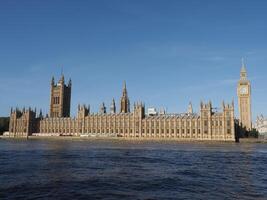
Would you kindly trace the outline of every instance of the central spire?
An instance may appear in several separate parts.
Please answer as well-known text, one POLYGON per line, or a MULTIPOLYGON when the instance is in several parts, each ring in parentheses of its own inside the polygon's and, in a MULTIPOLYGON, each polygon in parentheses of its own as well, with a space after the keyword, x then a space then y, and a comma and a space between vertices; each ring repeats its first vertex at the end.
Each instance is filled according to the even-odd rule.
POLYGON ((126 85, 126 81, 124 81, 123 86, 123 96, 127 96, 127 90, 126 85))
POLYGON ((126 81, 124 81, 123 86, 123 93, 121 99, 121 107, 120 112, 122 113, 126 113, 130 112, 130 104, 127 92, 126 83, 126 81))

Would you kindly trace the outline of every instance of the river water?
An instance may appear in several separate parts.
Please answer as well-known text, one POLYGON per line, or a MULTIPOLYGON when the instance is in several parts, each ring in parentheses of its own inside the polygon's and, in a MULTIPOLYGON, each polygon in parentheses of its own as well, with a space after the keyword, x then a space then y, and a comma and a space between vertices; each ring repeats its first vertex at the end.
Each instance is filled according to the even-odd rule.
POLYGON ((0 199, 131 199, 239 199, 267 199, 267 144, 258 144, 246 143, 242 144, 230 143, 187 143, 146 141, 96 140, 10 140, 0 139, 0 199))

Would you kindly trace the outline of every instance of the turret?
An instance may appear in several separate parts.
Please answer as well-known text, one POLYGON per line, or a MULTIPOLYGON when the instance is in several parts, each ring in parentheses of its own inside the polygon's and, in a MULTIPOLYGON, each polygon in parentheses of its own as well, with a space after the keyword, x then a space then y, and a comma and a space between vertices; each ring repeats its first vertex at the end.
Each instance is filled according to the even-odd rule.
POLYGON ((88 110, 88 114, 90 114, 90 108, 91 108, 89 104, 87 107, 88 110))
POLYGON ((202 100, 200 103, 200 109, 202 109, 204 105, 202 100))
POLYGON ((212 104, 210 100, 209 103, 205 104, 206 103, 201 102, 200 107, 201 107, 200 111, 201 115, 200 113, 201 123, 201 127, 204 134, 203 138, 204 137, 211 139, 211 135, 212 129, 211 125, 212 117, 212 104))
POLYGON ((234 110, 234 106, 233 102, 231 103, 226 103, 223 109, 223 116, 224 120, 223 125, 224 133, 225 133, 224 137, 227 141, 229 139, 234 140, 235 138, 235 127, 234 110))
POLYGON ((134 113, 135 117, 140 118, 138 119, 143 119, 145 116, 145 106, 143 102, 136 102, 138 103, 134 103, 134 113))
POLYGON ((51 86, 54 86, 55 84, 54 76, 52 76, 51 82, 51 86))
POLYGON ((78 108, 78 117, 79 119, 82 118, 84 119, 87 115, 88 117, 89 112, 89 108, 84 105, 81 106, 79 103, 78 108))
POLYGON ((110 108, 110 112, 111 114, 115 114, 116 112, 116 107, 114 98, 113 97, 112 102, 110 108))
POLYGON ((190 101, 188 108, 188 114, 193 114, 193 107, 191 102, 190 101))
POLYGON ((68 87, 71 87, 72 85, 72 80, 70 78, 68 82, 68 87))
POLYGON ((43 119, 42 109, 40 109, 39 116, 40 119, 43 119))
POLYGON ((65 79, 63 73, 61 76, 61 80, 60 78, 59 83, 61 83, 63 86, 65 82, 65 79))
POLYGON ((103 102, 100 107, 100 112, 101 114, 105 114, 106 112, 106 108, 104 102, 103 102))
POLYGON ((212 108, 212 104, 210 100, 207 104, 206 102, 206 104, 201 101, 200 106, 201 110, 209 110, 211 113, 212 108))

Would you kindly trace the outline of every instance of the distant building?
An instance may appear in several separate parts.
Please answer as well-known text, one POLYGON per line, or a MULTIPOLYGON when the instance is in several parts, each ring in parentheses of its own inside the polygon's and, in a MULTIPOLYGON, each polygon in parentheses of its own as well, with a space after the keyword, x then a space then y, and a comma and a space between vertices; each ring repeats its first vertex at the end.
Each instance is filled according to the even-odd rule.
POLYGON ((130 110, 130 103, 125 81, 124 83, 122 95, 120 103, 120 112, 116 114, 116 106, 113 98, 108 114, 104 103, 102 103, 99 109, 99 113, 90 113, 90 106, 78 106, 77 116, 73 118, 70 115, 71 85, 71 79, 66 86, 63 75, 56 86, 52 77, 51 87, 50 116, 43 117, 42 111, 37 117, 36 110, 28 109, 19 110, 19 109, 12 110, 10 114, 10 122, 9 131, 11 137, 21 137, 31 135, 47 136, 51 135, 74 136, 115 136, 127 138, 159 138, 181 140, 203 140, 226 141, 235 141, 234 104, 235 103, 228 104, 222 103, 222 112, 214 112, 213 107, 211 102, 205 103, 201 102, 199 113, 193 113, 192 103, 189 106, 187 114, 166 114, 165 110, 161 110, 159 115, 150 115, 156 113, 154 109, 149 111, 147 115, 145 113, 145 104, 140 102, 134 103, 132 113, 130 110))
POLYGON ((156 108, 148 108, 148 114, 147 112, 148 116, 156 116, 158 114, 156 108))
POLYGON ((267 139, 267 118, 266 118, 262 115, 258 116, 257 118, 254 126, 255 128, 259 133, 259 138, 267 139))

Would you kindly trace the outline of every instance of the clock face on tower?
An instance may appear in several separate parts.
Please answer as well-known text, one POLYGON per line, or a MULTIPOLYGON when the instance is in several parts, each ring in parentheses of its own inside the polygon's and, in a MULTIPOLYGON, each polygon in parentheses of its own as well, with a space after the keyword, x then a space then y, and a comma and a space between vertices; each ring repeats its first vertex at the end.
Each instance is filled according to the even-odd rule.
POLYGON ((248 87, 246 86, 241 86, 240 89, 240 94, 245 95, 243 94, 248 94, 248 87))

